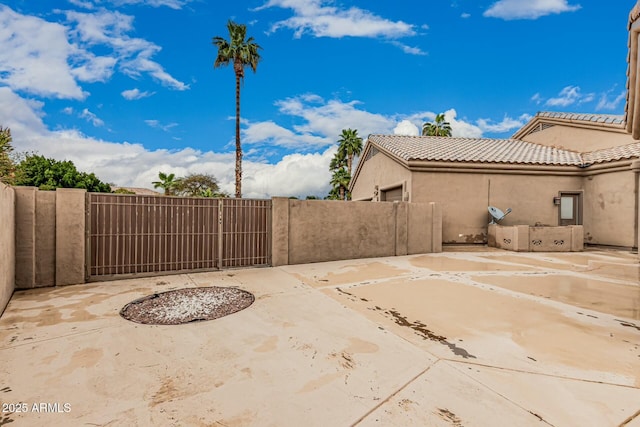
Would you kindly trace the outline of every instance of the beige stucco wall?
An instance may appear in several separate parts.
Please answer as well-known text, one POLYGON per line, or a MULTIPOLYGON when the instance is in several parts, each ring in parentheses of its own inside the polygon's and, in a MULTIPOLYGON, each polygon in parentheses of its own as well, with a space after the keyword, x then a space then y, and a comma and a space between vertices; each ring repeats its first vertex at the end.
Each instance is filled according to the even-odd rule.
POLYGON ((635 181, 637 177, 631 169, 625 171, 621 171, 588 176, 584 178, 585 195, 584 200, 584 218, 585 242, 591 244, 600 244, 627 247, 632 247, 636 244, 635 225, 636 218, 635 197, 635 181))
POLYGON ((630 144, 636 142, 632 139, 631 135, 621 132, 582 128, 557 124, 558 125, 539 131, 535 132, 522 138, 522 140, 547 146, 553 146, 558 148, 582 152, 587 152, 601 149, 630 144))
POLYGON ((16 201, 15 214, 16 254, 15 289, 27 289, 50 286, 85 283, 85 190, 71 189, 59 189, 55 192, 41 191, 34 187, 15 187, 16 201))
POLYGON ((15 212, 15 230, 16 236, 15 241, 16 259, 15 282, 16 289, 32 289, 35 285, 35 258, 36 236, 35 228, 36 226, 36 193, 38 189, 34 187, 14 187, 16 199, 15 212))
POLYGON ((582 177, 533 175, 476 173, 436 172, 414 172, 412 200, 419 203, 435 202, 442 206, 443 243, 485 243, 487 239, 487 226, 490 221, 487 206, 496 206, 504 211, 508 208, 512 208, 512 212, 500 223, 504 225, 534 225, 538 223, 548 225, 558 225, 558 207, 553 204, 553 198, 557 196, 559 191, 578 191, 582 189, 582 177))
MULTIPOLYGON (((405 184, 405 192, 411 193, 411 174, 409 170, 403 166, 392 160, 383 153, 378 153, 364 163, 352 190, 352 200, 359 200, 370 199, 374 196, 375 186, 384 181, 384 187, 389 187, 397 185, 405 184)), ((409 199, 404 201, 413 201, 409 199)))
POLYGON ((66 285, 85 283, 85 250, 86 242, 85 235, 86 209, 85 205, 86 191, 79 189, 56 189, 56 227, 55 250, 56 255, 55 266, 55 282, 56 286, 66 285))
POLYGON ((272 209, 272 266, 348 259, 365 258, 435 252, 441 251, 441 210, 434 204, 416 205, 404 202, 398 203, 347 202, 337 201, 308 201, 274 198, 272 209))
POLYGON ((12 188, 0 182, 0 315, 2 314, 12 295, 15 288, 15 193, 12 188))

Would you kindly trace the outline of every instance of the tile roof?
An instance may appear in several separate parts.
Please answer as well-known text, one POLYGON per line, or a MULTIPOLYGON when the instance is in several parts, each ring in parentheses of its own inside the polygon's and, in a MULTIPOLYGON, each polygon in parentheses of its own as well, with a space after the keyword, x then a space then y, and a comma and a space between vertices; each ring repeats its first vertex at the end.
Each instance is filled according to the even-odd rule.
POLYGON ((599 150, 582 154, 584 164, 592 164, 605 162, 633 158, 640 158, 640 142, 631 144, 599 150))
POLYGON ((559 112, 539 112, 535 115, 538 117, 562 119, 573 121, 581 121, 593 123, 615 124, 624 125, 624 115, 591 114, 559 112))
POLYGON ((556 165, 578 165, 583 164, 579 153, 513 139, 462 138, 452 137, 407 136, 393 135, 371 135, 368 140, 404 160, 418 160, 468 162, 541 164, 556 165))
POLYGON ((560 149, 515 139, 461 138, 453 137, 406 136, 396 135, 370 135, 368 140, 372 143, 400 159, 407 161, 415 160, 481 163, 498 163, 587 166, 591 164, 633 158, 640 158, 640 143, 632 144, 584 153, 560 149))

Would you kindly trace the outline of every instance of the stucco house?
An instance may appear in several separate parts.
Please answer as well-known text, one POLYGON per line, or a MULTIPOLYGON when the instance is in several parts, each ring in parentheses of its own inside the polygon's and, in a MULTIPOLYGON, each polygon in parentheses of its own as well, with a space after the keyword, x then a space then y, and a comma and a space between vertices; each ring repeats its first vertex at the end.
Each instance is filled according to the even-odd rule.
POLYGON ((631 11, 629 21, 628 92, 624 116, 613 115, 540 112, 509 139, 370 135, 350 185, 353 200, 429 202, 439 202, 442 207, 444 243, 487 243, 488 207, 512 208, 512 213, 502 220, 502 225, 583 225, 585 243, 637 249, 639 232, 640 144, 640 80, 638 56, 640 32, 640 1, 631 11))
POLYGON ((429 202, 439 202, 442 207, 444 243, 485 243, 487 238, 488 206, 514 209, 503 221, 503 225, 564 225, 583 224, 586 243, 632 248, 638 245, 638 186, 640 171, 640 143, 626 133, 623 118, 616 116, 540 113, 510 139, 485 139, 383 135, 370 135, 350 187, 353 200, 429 202))

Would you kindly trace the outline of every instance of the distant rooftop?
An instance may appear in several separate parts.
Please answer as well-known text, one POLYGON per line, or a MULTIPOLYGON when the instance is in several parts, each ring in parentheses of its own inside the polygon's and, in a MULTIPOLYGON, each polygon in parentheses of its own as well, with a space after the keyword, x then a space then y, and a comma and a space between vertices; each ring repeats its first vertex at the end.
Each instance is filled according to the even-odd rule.
POLYGON ((576 113, 560 112, 537 112, 536 117, 560 119, 575 121, 581 121, 595 123, 617 124, 622 125, 624 124, 624 115, 595 114, 576 113))

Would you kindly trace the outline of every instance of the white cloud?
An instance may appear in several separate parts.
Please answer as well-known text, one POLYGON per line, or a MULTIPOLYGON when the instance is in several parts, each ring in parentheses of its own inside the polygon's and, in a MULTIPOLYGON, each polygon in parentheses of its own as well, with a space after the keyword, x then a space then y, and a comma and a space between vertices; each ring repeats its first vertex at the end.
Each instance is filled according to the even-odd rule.
POLYGON ((540 94, 541 93, 537 93, 533 95, 530 100, 534 102, 539 105, 543 100, 540 94))
POLYGON ((392 42, 390 43, 399 48, 405 53, 413 55, 415 55, 424 56, 428 54, 421 49, 417 47, 408 46, 408 45, 401 43, 397 41, 390 41, 392 42))
POLYGON ((281 28, 287 28, 293 30, 296 38, 300 38, 303 34, 308 33, 316 37, 324 37, 341 38, 346 36, 359 37, 378 37, 397 38, 416 35, 413 25, 400 21, 392 21, 376 15, 369 11, 355 7, 344 9, 328 5, 334 3, 326 0, 269 0, 266 4, 256 10, 273 7, 277 7, 294 10, 294 17, 275 23, 270 30, 275 31, 281 28))
POLYGON ((181 9, 193 0, 93 0, 93 2, 89 0, 67 0, 73 5, 87 9, 95 9, 98 5, 105 4, 112 4, 116 6, 129 5, 138 5, 156 7, 160 7, 165 6, 176 10, 181 9))
POLYGON ((67 28, 60 24, 48 22, 38 17, 22 15, 5 6, 0 5, 0 59, 0 83, 7 85, 13 89, 41 96, 72 99, 82 99, 87 96, 78 85, 68 62, 68 58, 78 53, 76 48, 67 41, 67 28))
POLYGON ((468 122, 467 120, 457 118, 457 112, 455 109, 451 109, 444 112, 446 122, 449 122, 452 128, 452 137, 479 138, 483 136, 483 132, 481 128, 468 122))
POLYGON ((144 120, 145 123, 149 126, 153 128, 160 129, 166 132, 170 131, 170 130, 175 127, 179 125, 176 123, 163 124, 157 120, 144 120))
POLYGON ((101 10, 94 13, 64 12, 67 19, 66 25, 18 13, 6 6, 0 5, 0 60, 0 83, 8 86, 14 90, 39 96, 66 99, 84 99, 88 95, 80 86, 79 82, 105 82, 111 78, 116 68, 123 73, 134 78, 147 74, 166 86, 179 90, 189 89, 187 85, 174 78, 151 58, 162 48, 146 40, 130 37, 127 33, 133 30, 133 17, 116 12, 101 10), (97 55, 93 50, 102 52, 97 55))
MULTIPOLYGON (((481 128, 465 119, 458 119, 456 110, 452 108, 444 112, 445 117, 445 121, 449 122, 452 128, 452 136, 456 137, 475 138, 483 137, 483 132, 481 128)), ((428 111, 429 112, 423 112, 415 113, 404 118, 414 124, 421 131, 423 124, 427 122, 434 122, 437 113, 428 111)))
POLYGON ((398 123, 398 125, 393 129, 393 134, 397 135, 416 136, 420 135, 420 129, 413 123, 409 120, 405 119, 398 123))
POLYGON ((498 133, 503 133, 515 130, 520 128, 526 124, 530 119, 531 121, 532 116, 528 114, 523 114, 516 119, 506 116, 505 116, 501 122, 496 123, 492 123, 492 120, 488 119, 478 119, 476 122, 478 126, 483 132, 498 133))
MULTIPOLYGON (((103 181, 128 186, 152 188, 151 182, 157 179, 159 170, 183 176, 189 173, 210 173, 217 177, 222 189, 232 194, 234 190, 234 165, 235 155, 233 151, 221 153, 200 151, 188 148, 173 151, 165 150, 147 150, 142 145, 126 142, 110 142, 89 137, 75 130, 48 130, 41 118, 43 104, 22 98, 6 87, 0 87, 0 117, 9 118, 1 125, 11 128, 14 148, 20 152, 37 152, 48 157, 73 161, 80 170, 94 172, 103 181)), ((320 152, 305 154, 290 154, 274 164, 244 160, 243 165, 243 197, 264 198, 277 195, 295 195, 299 196, 314 195, 323 197, 328 193, 330 176, 328 165, 336 149, 332 146, 320 152)))
POLYGON ((580 101, 583 97, 581 90, 579 86, 567 86, 561 90, 557 97, 548 99, 545 103, 545 105, 552 106, 558 106, 565 107, 573 104, 580 101))
MULTIPOLYGON (((337 100, 325 101, 315 94, 307 94, 277 102, 281 114, 299 119, 302 123, 289 129, 270 121, 253 123, 247 120, 243 121, 245 159, 243 163, 243 196, 257 198, 276 196, 325 196, 329 189, 330 174, 328 165, 336 149, 336 142, 343 128, 357 128, 363 138, 372 133, 411 132, 416 135, 422 124, 435 118, 434 112, 387 116, 371 113, 361 109, 358 101, 344 102, 337 100), (281 146, 298 150, 273 163, 259 159, 269 153, 268 145, 281 146)), ((22 98, 6 87, 0 87, 0 116, 9 118, 2 124, 11 128, 16 151, 34 151, 49 157, 72 160, 80 170, 94 172, 101 180, 119 185, 150 188, 160 171, 184 176, 189 173, 212 173, 219 181, 222 189, 230 193, 234 192, 234 165, 235 155, 232 146, 225 152, 203 152, 188 147, 175 150, 150 150, 138 144, 125 141, 115 142, 93 138, 73 129, 50 130, 43 124, 43 103, 22 98)), ((516 120, 506 117, 499 124, 486 120, 473 124, 464 118, 459 120, 455 108, 445 111, 445 117, 451 124, 454 136, 467 137, 481 137, 484 132, 498 132, 515 126, 516 120)), ((148 125, 168 130, 176 124, 165 125, 156 120, 147 120, 148 125)), ((80 113, 88 118, 95 117, 89 110, 80 113)))
POLYGON ((96 127, 100 127, 104 125, 104 121, 98 118, 95 114, 91 112, 86 108, 79 114, 79 117, 84 119, 95 126, 96 127))
POLYGON ((91 1, 77 0, 68 0, 71 4, 75 5, 75 6, 87 9, 94 9, 94 5, 91 1))
POLYGON ((130 100, 138 100, 144 98, 149 97, 155 94, 155 92, 150 92, 146 91, 142 92, 139 89, 135 88, 134 89, 122 91, 121 94, 125 99, 130 100))
POLYGON ((490 8, 483 13, 483 16, 499 18, 507 20, 526 19, 536 19, 540 17, 552 14, 557 14, 565 12, 572 12, 580 9, 581 5, 570 5, 567 0, 499 0, 493 4, 490 8))
POLYGON ((618 96, 611 100, 609 98, 609 94, 613 91, 609 91, 602 94, 598 103, 596 107, 596 111, 607 110, 615 110, 621 102, 626 99, 626 91, 622 91, 618 96))
POLYGON ((335 144, 342 130, 348 128, 357 128, 360 135, 364 137, 371 133, 390 133, 396 122, 394 118, 368 112, 358 108, 359 101, 344 102, 337 100, 326 101, 317 95, 313 94, 306 94, 276 102, 280 113, 298 118, 301 123, 293 126, 292 130, 284 128, 272 121, 258 122, 245 122, 246 127, 243 131, 247 144, 266 144, 280 146, 301 151, 307 151, 335 144))
POLYGON ((193 0, 109 0, 114 4, 118 6, 121 5, 145 5, 155 7, 160 7, 165 6, 177 10, 181 9, 187 4, 193 0))
POLYGON ((467 13, 462 13, 461 16, 461 18, 466 19, 471 17, 471 14, 467 13))
MULTIPOLYGON (((179 81, 166 72, 162 66, 150 59, 162 49, 155 44, 143 39, 130 37, 127 33, 133 30, 133 17, 119 12, 113 12, 104 10, 93 13, 84 13, 73 11, 65 11, 66 19, 75 27, 70 33, 75 39, 77 43, 85 46, 85 57, 98 71, 102 68, 95 65, 98 59, 86 49, 97 46, 105 47, 111 50, 113 56, 107 57, 117 61, 119 70, 130 77, 138 78, 143 74, 149 74, 164 85, 177 90, 185 90, 189 88, 185 83, 179 81)), ((109 63, 102 57, 101 62, 109 63)))

